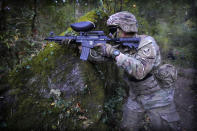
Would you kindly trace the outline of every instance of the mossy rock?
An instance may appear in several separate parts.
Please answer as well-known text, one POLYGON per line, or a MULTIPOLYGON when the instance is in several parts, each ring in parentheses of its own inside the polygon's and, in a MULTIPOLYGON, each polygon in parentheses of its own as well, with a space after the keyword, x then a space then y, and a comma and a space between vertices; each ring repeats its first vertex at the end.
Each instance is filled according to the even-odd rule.
MULTIPOLYGON (((101 30, 101 29, 105 32, 107 32, 106 27, 106 22, 103 22, 107 20, 108 16, 106 13, 99 9, 100 10, 96 9, 98 10, 93 10, 89 12, 83 16, 79 18, 76 22, 89 21, 93 22, 94 24, 95 22, 96 28, 97 29, 101 30)), ((66 31, 60 34, 60 36, 64 36, 65 34, 72 33, 70 34, 75 33, 70 26, 66 31)))
MULTIPOLYGON (((11 87, 9 94, 14 100, 10 108, 12 111, 11 115, 9 109, 7 112, 8 116, 7 121, 7 129, 12 130, 78 130, 94 128, 106 128, 101 123, 99 127, 98 126, 99 121, 103 112, 103 107, 105 95, 103 84, 96 74, 94 67, 91 63, 81 61, 78 54, 74 51, 65 46, 61 46, 55 43, 51 42, 37 55, 27 60, 10 72, 9 77, 9 83, 11 87)), ((106 21, 107 15, 101 11, 93 10, 82 17, 77 21, 84 21, 89 20, 95 22, 100 29, 105 29, 103 22, 99 25, 99 21, 106 21)), ((69 29, 61 35, 63 35, 71 29, 69 29)))

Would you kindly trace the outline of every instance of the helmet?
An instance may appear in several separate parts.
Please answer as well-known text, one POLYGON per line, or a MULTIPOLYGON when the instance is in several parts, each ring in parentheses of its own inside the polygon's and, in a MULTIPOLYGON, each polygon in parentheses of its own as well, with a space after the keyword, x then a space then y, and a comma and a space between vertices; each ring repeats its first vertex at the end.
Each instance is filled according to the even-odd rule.
POLYGON ((132 13, 125 11, 121 12, 119 12, 112 15, 111 15, 107 21, 107 26, 117 26, 121 28, 124 32, 138 32, 137 23, 137 21, 135 17, 132 13))

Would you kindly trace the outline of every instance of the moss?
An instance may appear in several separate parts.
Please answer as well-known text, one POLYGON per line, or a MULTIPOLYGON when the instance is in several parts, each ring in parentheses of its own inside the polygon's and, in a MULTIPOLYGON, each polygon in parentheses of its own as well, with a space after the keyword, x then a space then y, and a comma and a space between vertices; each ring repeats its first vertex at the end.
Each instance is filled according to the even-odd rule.
POLYGON ((90 21, 96 23, 98 19, 99 16, 97 15, 95 10, 88 12, 87 14, 81 17, 77 20, 77 22, 86 21, 90 21))
POLYGON ((55 68, 56 60, 57 57, 61 55, 62 52, 63 54, 63 50, 61 46, 57 44, 53 43, 49 43, 45 49, 41 52, 38 55, 38 56, 33 59, 32 60, 32 64, 31 64, 33 72, 38 73, 42 73, 44 77, 48 73, 55 68))
MULTIPOLYGON (((48 98, 43 95, 42 91, 49 92, 51 86, 48 79, 49 77, 53 83, 58 83, 65 80, 67 75, 73 67, 72 61, 64 70, 59 70, 58 68, 61 64, 69 62, 69 57, 75 55, 74 51, 68 49, 55 43, 51 42, 37 55, 30 59, 26 60, 9 73, 9 82, 13 89, 9 94, 14 97, 16 101, 12 106, 15 110, 14 114, 9 115, 8 120, 8 129, 34 130, 47 129, 63 129, 61 128, 69 129, 83 129, 85 125, 88 129, 92 125, 97 123, 101 117, 102 112, 102 108, 104 100, 104 89, 102 88, 102 84, 94 74, 95 73, 92 65, 81 61, 80 68, 84 77, 84 83, 85 81, 92 94, 84 95, 73 96, 65 99, 63 94, 60 98, 51 97, 53 98, 48 98), (87 115, 90 126, 88 126, 83 124, 87 124, 84 120, 80 120, 79 117, 81 115, 87 115), (76 106, 79 100, 81 104, 81 108, 87 110, 87 112, 80 112, 80 108, 76 106), (60 77, 54 76, 58 71, 60 75, 61 73, 60 77)), ((82 17, 77 21, 89 20, 95 22, 102 21, 100 20, 106 18, 105 14, 97 10, 93 10, 82 17)), ((69 29, 66 31, 69 32, 69 29)))
POLYGON ((26 68, 26 65, 28 65, 28 63, 24 63, 18 66, 13 70, 9 73, 9 82, 12 86, 13 87, 23 87, 24 85, 28 80, 28 78, 32 76, 33 74, 34 73, 30 70, 26 68))
POLYGON ((85 77, 84 77, 87 84, 87 88, 89 88, 89 94, 88 94, 80 99, 83 107, 87 108, 88 110, 88 115, 90 116, 90 120, 94 122, 97 122, 101 117, 102 112, 103 114, 103 109, 102 109, 104 101, 105 96, 104 95, 104 91, 103 86, 101 82, 95 75, 95 71, 90 63, 82 63, 82 65, 81 65, 83 70, 82 70, 85 77))
POLYGON ((9 120, 8 125, 8 129, 11 130, 21 130, 40 129, 44 129, 44 126, 47 126, 52 127, 49 125, 52 125, 57 118, 56 115, 58 115, 58 111, 53 108, 51 108, 49 100, 45 99, 38 100, 38 99, 31 96, 23 96, 21 97, 20 98, 20 103, 16 112, 13 114, 12 119, 9 120))
MULTIPOLYGON (((76 22, 87 21, 89 21, 94 22, 97 28, 98 29, 102 29, 99 27, 105 27, 107 17, 109 16, 101 10, 100 9, 96 9, 94 10, 93 10, 89 12, 83 16, 79 18, 76 22)), ((60 34, 60 36, 64 36, 66 34, 75 34, 75 33, 70 26, 66 31, 60 34)))
POLYGON ((9 82, 12 86, 12 88, 16 88, 10 92, 10 95, 15 96, 16 100, 12 107, 13 108, 14 108, 18 107, 13 116, 10 116, 10 118, 8 122, 8 128, 11 129, 19 129, 23 130, 39 128, 42 129, 44 128, 42 124, 44 122, 46 127, 47 125, 51 127, 51 125, 54 121, 58 119, 57 115, 62 111, 56 108, 51 108, 49 102, 50 100, 41 98, 43 97, 41 92, 40 91, 42 87, 45 90, 49 90, 48 83, 48 77, 55 69, 57 65, 57 62, 60 60, 67 61, 62 57, 67 53, 72 53, 69 51, 66 52, 66 49, 59 45, 54 43, 49 43, 47 47, 36 56, 30 60, 24 62, 20 65, 17 66, 14 70, 10 72, 9 78, 9 82), (47 113, 51 116, 41 116, 43 111, 44 112, 48 112, 48 111, 52 113, 47 113), (52 120, 48 123, 45 123, 44 120, 52 120), (29 82, 32 80, 30 79, 35 79, 34 82, 29 82), (25 126, 21 125, 25 124, 25 126), (56 58, 61 58, 59 59, 56 58), (43 102, 42 99, 44 100, 43 102))
POLYGON ((9 92, 10 95, 18 95, 21 91, 21 89, 19 88, 15 89, 14 89, 9 92))
POLYGON ((31 59, 24 62, 20 65, 16 66, 16 68, 10 72, 9 77, 9 83, 15 87, 20 87, 25 86, 25 85, 29 79, 30 78, 35 75, 39 75, 43 78, 44 78, 51 73, 51 71, 55 69, 57 60, 57 58, 62 56, 65 55, 65 52, 70 53, 71 53, 71 51, 67 51, 67 49, 55 43, 52 42, 48 44, 43 51, 39 52, 39 54, 31 59))
POLYGON ((105 63, 101 65, 98 65, 98 68, 99 72, 103 72, 98 76, 103 77, 104 77, 103 80, 105 87, 105 99, 102 117, 101 119, 103 123, 107 124, 109 129, 111 126, 111 130, 118 130, 119 126, 120 126, 120 122, 122 118, 122 106, 124 102, 124 98, 126 98, 126 94, 125 89, 127 86, 127 85, 128 84, 124 83, 123 76, 124 71, 119 69, 115 64, 116 63, 105 63))

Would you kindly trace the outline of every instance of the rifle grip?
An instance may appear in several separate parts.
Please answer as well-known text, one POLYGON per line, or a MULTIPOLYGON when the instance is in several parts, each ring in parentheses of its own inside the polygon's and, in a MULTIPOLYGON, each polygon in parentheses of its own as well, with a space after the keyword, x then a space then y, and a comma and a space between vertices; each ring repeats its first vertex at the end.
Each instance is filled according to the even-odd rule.
POLYGON ((81 59, 86 61, 88 58, 90 50, 90 48, 84 47, 82 47, 82 50, 80 58, 81 59))

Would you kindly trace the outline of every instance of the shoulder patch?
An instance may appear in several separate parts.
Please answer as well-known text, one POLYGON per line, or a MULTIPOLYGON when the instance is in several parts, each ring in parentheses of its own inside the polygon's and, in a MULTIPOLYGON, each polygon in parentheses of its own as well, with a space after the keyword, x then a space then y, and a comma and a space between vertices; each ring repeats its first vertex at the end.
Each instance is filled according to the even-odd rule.
POLYGON ((145 56, 149 57, 151 54, 151 49, 147 47, 145 47, 142 52, 145 56))
POLYGON ((150 37, 152 36, 148 36, 142 39, 141 40, 139 45, 138 48, 139 49, 150 43, 155 42, 154 38, 150 37))

